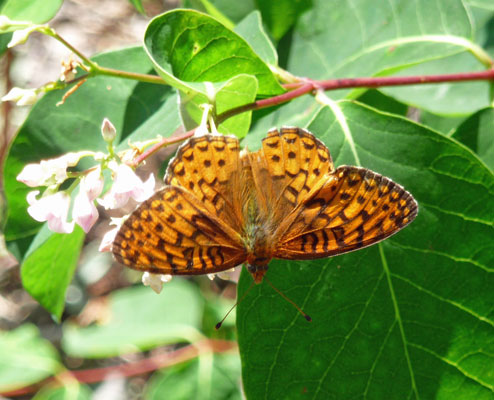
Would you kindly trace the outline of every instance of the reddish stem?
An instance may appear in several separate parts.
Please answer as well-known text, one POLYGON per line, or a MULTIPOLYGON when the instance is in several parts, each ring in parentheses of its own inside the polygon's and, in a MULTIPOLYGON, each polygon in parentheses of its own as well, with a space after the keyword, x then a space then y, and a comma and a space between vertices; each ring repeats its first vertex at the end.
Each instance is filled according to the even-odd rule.
MULTIPOLYGON (((209 352, 220 353, 228 352, 237 348, 236 342, 221 340, 208 339, 195 344, 186 346, 169 353, 155 355, 144 359, 119 365, 107 367, 75 371, 64 371, 59 375, 69 374, 80 383, 93 383, 103 381, 108 375, 113 374, 117 377, 130 377, 147 373, 184 362, 197 357, 202 354, 209 352)), ((0 396, 9 397, 20 396, 36 392, 43 386, 48 383, 59 385, 63 378, 56 379, 52 377, 46 379, 42 383, 3 393, 0 393, 0 396)))
POLYGON ((484 80, 494 80, 494 69, 484 71, 438 75, 410 76, 380 77, 362 78, 344 78, 319 81, 307 79, 304 79, 297 83, 291 83, 283 85, 287 89, 295 89, 281 95, 261 100, 238 107, 221 114, 217 118, 217 123, 219 124, 229 118, 242 112, 264 108, 281 104, 315 90, 333 90, 358 87, 373 88, 388 86, 395 86, 419 84, 429 84, 433 83, 484 80))
POLYGON ((136 167, 143 161, 151 155, 163 147, 172 144, 180 142, 194 135, 195 129, 193 129, 177 137, 164 138, 158 143, 157 143, 145 151, 133 160, 132 166, 136 167))

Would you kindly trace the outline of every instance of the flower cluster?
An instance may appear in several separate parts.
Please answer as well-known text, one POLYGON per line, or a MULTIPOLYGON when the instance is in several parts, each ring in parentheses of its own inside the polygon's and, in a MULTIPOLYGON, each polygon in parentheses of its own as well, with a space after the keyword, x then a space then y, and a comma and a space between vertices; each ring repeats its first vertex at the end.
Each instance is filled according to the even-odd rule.
MULTIPOLYGON (((31 191, 27 196, 28 212, 32 218, 40 222, 46 221, 50 230, 61 233, 69 233, 73 231, 75 224, 79 225, 86 233, 93 227, 99 216, 95 201, 107 209, 119 208, 125 205, 130 198, 140 202, 153 195, 155 182, 152 173, 146 182, 142 181, 127 164, 117 163, 117 158, 89 151, 68 153, 60 157, 26 165, 16 179, 31 187, 47 187, 40 197, 40 190, 31 191), (93 157, 99 164, 82 173, 69 172, 69 167, 75 167, 82 157, 93 157), (114 182, 109 191, 102 197, 104 182, 103 169, 111 170, 114 182), (74 182, 67 190, 60 190, 60 185, 70 178, 75 178, 74 182), (72 202, 71 194, 77 187, 78 192, 72 202), (72 221, 67 220, 72 203, 72 221)), ((110 147, 114 139, 116 132, 114 127, 109 120, 105 119, 101 129, 103 137, 110 147)))

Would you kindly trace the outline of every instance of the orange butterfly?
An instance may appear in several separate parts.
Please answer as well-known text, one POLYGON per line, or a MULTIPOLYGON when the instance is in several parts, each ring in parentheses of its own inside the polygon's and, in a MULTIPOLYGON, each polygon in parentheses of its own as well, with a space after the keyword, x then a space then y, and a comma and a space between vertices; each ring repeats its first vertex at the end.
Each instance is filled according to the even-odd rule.
POLYGON ((340 254, 359 249, 381 241, 408 225, 417 216, 418 206, 412 195, 390 179, 364 168, 349 166, 334 167, 328 148, 308 131, 299 128, 272 129, 262 143, 262 148, 256 152, 240 151, 238 139, 230 136, 208 135, 192 138, 180 147, 175 158, 170 162, 165 178, 165 186, 137 208, 124 223, 116 236, 112 250, 118 261, 132 268, 153 273, 180 275, 193 275, 220 272, 245 263, 255 282, 260 284, 272 258, 297 260, 321 258, 340 254))

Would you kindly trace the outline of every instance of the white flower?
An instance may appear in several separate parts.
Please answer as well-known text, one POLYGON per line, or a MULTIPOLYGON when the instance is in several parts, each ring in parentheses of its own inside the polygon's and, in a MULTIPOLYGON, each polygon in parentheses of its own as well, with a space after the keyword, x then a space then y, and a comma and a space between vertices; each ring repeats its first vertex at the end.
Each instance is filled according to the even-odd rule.
POLYGON ((70 197, 66 192, 62 191, 54 193, 54 194, 42 197, 39 200, 35 197, 41 192, 37 191, 32 191, 27 195, 27 199, 29 206, 27 210, 32 218, 40 222, 47 221, 49 229, 55 232, 62 233, 72 233, 74 226, 74 222, 68 222, 67 219, 70 203, 70 197))
POLYGON ((144 183, 127 164, 121 164, 116 166, 111 163, 108 166, 114 171, 115 179, 110 191, 106 194, 102 200, 98 199, 98 202, 106 209, 112 209, 119 208, 125 205, 131 197, 138 202, 142 202, 154 194, 155 179, 152 173, 144 183))
POLYGON ((81 181, 81 185, 84 189, 90 199, 93 200, 97 198, 101 193, 103 189, 104 184, 104 180, 101 171, 101 167, 97 166, 94 170, 90 171, 87 175, 83 177, 81 181))
POLYGON ((87 234, 97 220, 99 215, 94 203, 94 201, 101 193, 104 184, 100 168, 98 167, 86 175, 81 180, 79 191, 74 201, 72 216, 73 219, 87 234))
POLYGON ((83 155, 88 152, 78 152, 76 153, 68 153, 58 158, 47 160, 42 160, 39 164, 35 163, 26 165, 17 177, 17 180, 31 187, 57 185, 63 183, 67 178, 67 168, 70 166, 75 166, 83 155))
POLYGON ((120 228, 116 227, 106 232, 103 238, 98 250, 101 252, 107 252, 111 251, 113 243, 114 240, 120 228))
POLYGON ((172 277, 171 275, 153 274, 155 273, 144 272, 142 277, 142 281, 145 286, 150 286, 158 295, 161 291, 164 283, 171 281, 172 277))
POLYGON ((94 204, 94 200, 91 200, 88 195, 84 190, 80 189, 80 190, 76 197, 75 197, 72 215, 73 220, 87 233, 98 219, 99 214, 94 204))
POLYGON ((111 123, 109 119, 105 118, 104 119, 101 128, 101 132, 104 140, 108 143, 112 143, 114 140, 116 136, 116 130, 113 124, 111 123))
POLYGON ((207 275, 210 280, 214 280, 216 276, 217 277, 223 280, 238 282, 238 272, 235 268, 231 268, 231 269, 224 271, 222 271, 217 273, 207 274, 207 275))
POLYGON ((21 106, 34 104, 37 100, 38 94, 38 89, 25 89, 14 87, 5 95, 0 99, 4 102, 7 101, 11 101, 16 102, 17 105, 21 106))

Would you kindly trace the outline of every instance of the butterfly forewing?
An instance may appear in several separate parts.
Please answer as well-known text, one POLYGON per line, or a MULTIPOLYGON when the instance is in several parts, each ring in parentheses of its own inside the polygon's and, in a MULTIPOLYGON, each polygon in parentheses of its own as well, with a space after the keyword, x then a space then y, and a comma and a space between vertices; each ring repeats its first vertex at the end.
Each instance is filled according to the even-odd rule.
POLYGON ((313 188, 329 173, 333 171, 334 167, 327 147, 310 133, 300 128, 283 128, 279 131, 273 128, 263 140, 261 150, 251 154, 250 163, 259 203, 265 205, 267 217, 275 227, 302 202, 313 188))
POLYGON ((176 156, 170 163, 164 180, 166 185, 180 186, 194 194, 209 212, 237 231, 241 231, 243 223, 241 208, 242 170, 239 152, 239 142, 237 138, 231 136, 215 135, 204 135, 192 138, 179 148, 176 156))
POLYGON ((400 186, 389 179, 364 168, 342 166, 329 176, 325 184, 316 192, 306 199, 299 209, 294 211, 295 217, 287 218, 287 226, 279 228, 285 232, 279 240, 274 256, 278 258, 293 259, 312 259, 340 254, 371 245, 397 232, 413 220, 418 212, 417 204, 411 195, 400 186))

